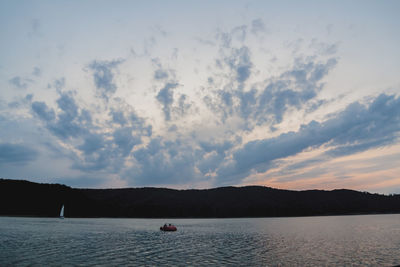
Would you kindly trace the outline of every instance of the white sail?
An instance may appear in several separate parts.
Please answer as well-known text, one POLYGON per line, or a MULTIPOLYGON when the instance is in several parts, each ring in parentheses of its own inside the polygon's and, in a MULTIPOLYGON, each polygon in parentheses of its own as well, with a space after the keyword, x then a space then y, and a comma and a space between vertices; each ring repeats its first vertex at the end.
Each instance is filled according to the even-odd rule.
POLYGON ((60 212, 60 218, 64 218, 64 205, 63 205, 60 212))

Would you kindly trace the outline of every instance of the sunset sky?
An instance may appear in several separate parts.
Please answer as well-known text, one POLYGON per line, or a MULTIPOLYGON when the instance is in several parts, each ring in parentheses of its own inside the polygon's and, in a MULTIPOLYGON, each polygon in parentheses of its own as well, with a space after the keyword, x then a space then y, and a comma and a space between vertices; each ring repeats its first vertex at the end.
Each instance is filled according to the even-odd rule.
POLYGON ((380 193, 400 193, 400 1, 97 1, 5 1, 0 1, 0 178, 19 179, 45 183, 61 183, 72 187, 99 188, 132 187, 208 188, 223 186, 261 185, 292 190, 345 188, 380 193))

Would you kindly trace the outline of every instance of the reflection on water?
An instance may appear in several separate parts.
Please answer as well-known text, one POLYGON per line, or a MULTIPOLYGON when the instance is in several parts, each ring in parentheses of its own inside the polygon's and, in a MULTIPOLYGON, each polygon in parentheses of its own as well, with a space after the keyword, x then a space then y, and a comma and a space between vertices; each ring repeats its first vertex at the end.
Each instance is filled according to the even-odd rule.
POLYGON ((341 216, 319 217, 222 219, 68 219, 0 217, 0 266, 10 265, 128 265, 185 266, 189 265, 204 266, 212 265, 251 266, 322 266, 328 265, 379 266, 392 266, 400 263, 400 215, 371 215, 366 216, 341 216), (166 222, 174 223, 178 228, 178 232, 162 232, 158 228, 166 222))

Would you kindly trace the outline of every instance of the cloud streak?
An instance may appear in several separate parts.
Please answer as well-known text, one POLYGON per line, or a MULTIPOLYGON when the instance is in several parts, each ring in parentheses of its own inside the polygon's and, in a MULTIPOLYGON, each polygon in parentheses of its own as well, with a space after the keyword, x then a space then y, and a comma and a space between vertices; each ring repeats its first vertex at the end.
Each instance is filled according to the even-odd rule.
POLYGON ((323 122, 319 122, 313 121, 306 125, 302 125, 297 132, 289 132, 274 138, 250 141, 241 148, 234 152, 232 161, 217 171, 220 179, 235 183, 239 182, 252 172, 265 172, 273 161, 295 155, 307 149, 314 148, 318 148, 324 145, 329 148, 326 154, 332 157, 354 154, 369 149, 393 144, 397 141, 400 128, 400 98, 393 95, 381 94, 371 103, 367 106, 355 102, 350 105, 343 111, 339 113, 334 117, 323 122))
POLYGON ((22 144, 4 143, 0 143, 0 165, 13 164, 21 165, 25 165, 33 161, 37 158, 38 154, 37 150, 29 146, 22 144))

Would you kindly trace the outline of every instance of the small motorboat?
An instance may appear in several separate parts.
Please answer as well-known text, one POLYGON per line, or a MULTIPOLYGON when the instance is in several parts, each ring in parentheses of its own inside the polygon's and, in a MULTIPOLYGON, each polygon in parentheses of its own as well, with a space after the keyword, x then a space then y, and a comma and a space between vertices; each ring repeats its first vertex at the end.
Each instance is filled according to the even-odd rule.
POLYGON ((160 230, 165 231, 177 231, 177 230, 176 226, 175 226, 171 224, 164 224, 164 226, 162 226, 161 225, 160 230))

